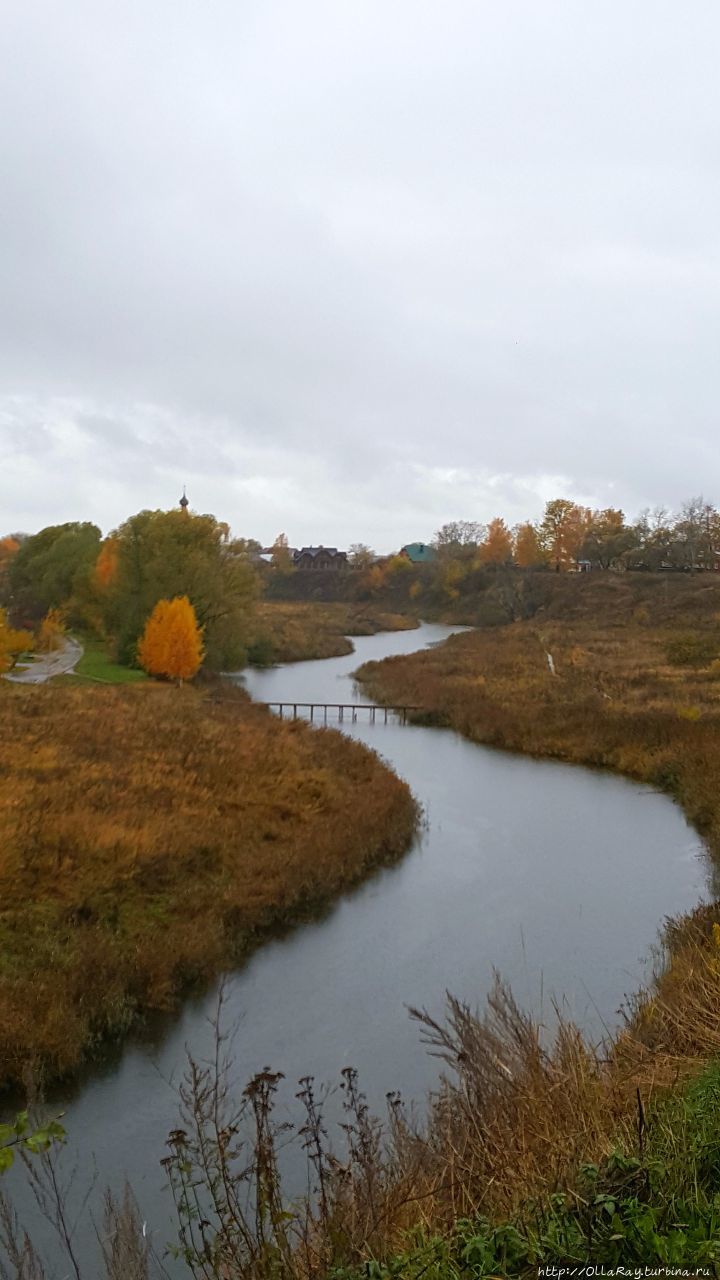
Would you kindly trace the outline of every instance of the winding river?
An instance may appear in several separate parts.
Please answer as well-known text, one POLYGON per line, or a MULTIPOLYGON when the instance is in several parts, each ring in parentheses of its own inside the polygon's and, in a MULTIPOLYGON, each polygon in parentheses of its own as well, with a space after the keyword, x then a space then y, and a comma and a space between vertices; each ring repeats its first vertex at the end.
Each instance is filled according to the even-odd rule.
MULTIPOLYGON (((241 1082, 266 1065, 285 1073, 289 1083, 280 1108, 289 1107, 300 1075, 335 1082, 343 1065, 355 1065, 371 1104, 382 1111, 386 1091, 400 1087, 405 1098, 420 1100, 437 1079, 439 1063, 424 1053, 404 1007, 421 1004, 440 1015, 446 991, 480 1004, 497 967, 523 1004, 551 1019, 553 995, 594 1036, 616 1023, 621 1002, 648 974, 663 917, 691 908, 706 893, 711 872, 702 843, 672 801, 642 786, 599 772, 511 755, 471 744, 450 731, 392 723, 370 725, 361 717, 341 729, 379 752, 409 783, 424 807, 425 826, 406 858, 341 899, 324 917, 267 944, 227 981, 225 1023, 235 1029, 236 1072, 241 1082)), ((216 991, 187 1001, 178 1017, 157 1020, 117 1056, 50 1101, 64 1108, 70 1141, 62 1163, 78 1167, 73 1196, 96 1170, 99 1186, 129 1178, 158 1247, 173 1236, 171 1205, 160 1165, 167 1133, 178 1120, 174 1084, 182 1075, 187 1047, 198 1058, 210 1053, 216 991)), ((366 701, 353 685, 352 672, 365 660, 411 651, 444 640, 453 629, 424 623, 419 630, 358 638, 350 656, 248 672, 239 677, 256 700, 366 701)), ((93 1248, 92 1233, 81 1225, 78 1246, 86 1256, 93 1248)), ((38 1217, 25 1202, 25 1217, 38 1217)))

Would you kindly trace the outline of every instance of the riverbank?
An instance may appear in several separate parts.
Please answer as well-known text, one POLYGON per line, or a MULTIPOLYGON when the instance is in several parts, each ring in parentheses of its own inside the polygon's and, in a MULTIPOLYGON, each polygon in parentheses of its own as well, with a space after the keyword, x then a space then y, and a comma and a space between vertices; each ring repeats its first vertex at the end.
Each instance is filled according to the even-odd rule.
POLYGON ((352 636, 372 635, 382 632, 412 630, 417 628, 419 619, 410 612, 402 613, 389 611, 370 604, 262 601, 256 606, 253 622, 253 632, 249 647, 249 659, 254 666, 262 666, 343 656, 353 652, 352 636))
POLYGON ((267 932, 310 914, 377 866, 398 858, 411 843, 418 815, 409 790, 372 752, 332 731, 313 731, 305 723, 283 724, 229 686, 214 703, 201 691, 145 683, 123 688, 86 687, 1 688, 3 733, 0 743, 0 771, 5 781, 0 797, 0 1059, 3 1084, 20 1082, 30 1066, 45 1079, 66 1074, 110 1039, 121 1037, 147 1011, 171 1007, 181 991, 241 959, 267 932), (362 824, 356 813, 362 795, 362 824))
MULTIPOLYGON (((575 1256, 561 1234, 555 1247, 535 1234, 535 1253, 518 1251, 515 1261, 490 1249, 488 1240, 531 1230, 539 1212, 559 1229, 561 1212, 584 1197, 582 1166, 589 1163, 604 1168, 602 1194, 620 1195, 604 1164, 616 1150, 615 1174, 629 1160, 638 1185, 646 1186, 647 1222, 667 1224, 673 1201, 649 1149, 647 1125, 654 1141, 663 1124, 657 1107, 684 1107, 690 1080, 720 1053, 720 905, 715 901, 671 923, 666 934, 668 963, 653 989, 637 996, 626 1025, 600 1053, 593 1052, 571 1024, 561 1024, 555 1044, 547 1050, 535 1024, 518 1013, 507 993, 500 992, 485 1021, 452 1007, 448 1026, 428 1025, 429 1034, 456 1071, 455 1081, 431 1110, 422 1143, 400 1148, 391 1181, 396 1188, 411 1175, 414 1195, 423 1199, 423 1210, 404 1224, 441 1234, 449 1250, 457 1219, 481 1220, 487 1265, 506 1275, 524 1275, 533 1261, 575 1256)), ((609 769, 643 781, 674 797, 703 836, 716 860, 720 854, 720 671, 717 624, 649 625, 647 620, 548 619, 454 636, 440 647, 363 666, 356 675, 371 698, 391 704, 405 702, 427 706, 424 722, 451 727, 470 740, 517 752, 609 769)), ((621 1261, 678 1260, 677 1246, 648 1239, 614 1247, 621 1261)), ((695 1223, 699 1251, 681 1255, 699 1262, 713 1257, 714 1218, 709 1214, 695 1223)), ((612 1248, 582 1256, 579 1260, 612 1261, 612 1248)), ((720 1186, 716 1171, 704 1184, 703 1191, 715 1196, 720 1186)), ((630 1240, 630 1225, 618 1223, 618 1241, 630 1240)), ((428 1273, 445 1277, 443 1268, 428 1273)))
MULTIPOLYGON (((644 1274, 644 1267, 676 1267, 676 1273, 720 1275, 720 1241, 717 1228, 718 1168, 720 1161, 720 1071, 714 1062, 691 1085, 651 1104, 644 1116, 646 1126, 639 1142, 579 1171, 575 1194, 557 1194, 498 1224, 481 1217, 460 1221, 452 1232, 441 1234, 421 1230, 403 1251, 376 1265, 374 1280, 482 1280, 490 1275, 536 1280, 539 1268, 550 1264, 583 1267, 593 1264, 615 1269, 632 1267, 635 1274, 644 1274)), ((366 1280, 367 1268, 341 1270, 342 1280, 366 1280)))
POLYGON ((371 697, 387 704, 407 703, 428 707, 428 722, 451 727, 473 741, 524 753, 610 769, 661 788, 678 801, 716 855, 720 855, 720 754, 717 747, 720 724, 720 664, 715 655, 720 636, 665 627, 548 619, 456 635, 441 647, 365 665, 356 675, 371 697))
MULTIPOLYGON (((392 870, 349 897, 325 918, 259 951, 226 983, 224 1026, 242 1027, 226 1098, 232 1125, 240 1097, 245 1117, 238 1132, 247 1171, 236 1184, 238 1161, 222 1172, 243 1197, 256 1178, 283 1208, 257 1239, 255 1223, 240 1237, 235 1221, 215 1217, 211 1231, 229 1264, 214 1273, 268 1278, 282 1249, 284 1277, 355 1276, 363 1258, 385 1259, 392 1277, 423 1274, 416 1247, 420 1238, 448 1262, 428 1273, 446 1280, 471 1239, 477 1254, 483 1216, 507 1234, 522 1229, 528 1194, 548 1198, 559 1186, 579 1190, 578 1165, 591 1151, 599 1160, 616 1145, 633 1159, 637 1144, 637 1083, 649 1117, 655 1080, 677 1072, 677 1062, 657 1048, 645 1062, 630 1056, 613 1071, 567 1022, 555 1046, 549 1045, 547 1001, 528 1000, 521 974, 526 966, 564 996, 578 984, 611 1018, 639 955, 651 945, 665 911, 697 901, 705 879, 696 869, 693 893, 684 892, 698 858, 680 814, 663 799, 605 776, 480 750, 453 734, 396 725, 372 727, 358 722, 345 729, 379 749, 422 799, 428 813, 421 844, 392 870), (489 1025, 456 1002, 445 1025, 421 1018, 420 1029, 448 1065, 448 1083, 410 1125, 393 1095, 383 1135, 362 1106, 356 1120, 343 1109, 350 1085, 323 1104, 323 1124, 335 1149, 333 1158, 320 1134, 328 1216, 308 1220, 298 1198, 307 1182, 307 1132, 301 1122, 284 1131, 277 1157, 288 1180, 280 1190, 267 1184, 269 1130, 264 1128, 254 1164, 252 1099, 269 1088, 280 1124, 288 1120, 301 1075, 331 1084, 347 1061, 359 1068, 359 1083, 380 1115, 388 1087, 418 1102, 438 1078, 403 1007, 426 1003, 440 1021, 447 987, 474 1004, 484 996, 493 963, 522 986, 522 1000, 546 1025, 520 1014, 504 992, 492 996, 489 1025), (243 1085, 266 1062, 288 1079, 262 1074, 243 1094, 243 1085), (626 839, 641 873, 627 873, 626 839), (286 1266, 288 1239, 297 1247, 286 1266)), ((148 1185, 170 1129, 178 1130, 176 1106, 162 1081, 177 1076, 188 1045, 200 1068, 200 1110, 181 1122, 189 1141, 178 1150, 177 1175, 203 1180, 190 1151, 196 1119, 208 1119, 206 1152, 221 1165, 228 1147, 216 1151, 212 1125, 224 1124, 222 1100, 201 1072, 215 1052, 208 1026, 217 999, 211 993, 187 1004, 178 1023, 147 1056, 134 1046, 112 1073, 61 1105, 74 1149, 65 1154, 85 1167, 95 1159, 101 1184, 127 1169, 156 1243, 176 1238, 162 1211, 166 1194, 148 1185)), ((448 631, 424 624, 418 632, 360 639, 356 654, 331 661, 245 672, 244 683, 256 698, 353 696, 352 673, 361 658, 439 643, 448 631)), ((121 691, 125 699, 145 694, 136 689, 121 691)), ((200 1260, 195 1274, 213 1274, 200 1260)))

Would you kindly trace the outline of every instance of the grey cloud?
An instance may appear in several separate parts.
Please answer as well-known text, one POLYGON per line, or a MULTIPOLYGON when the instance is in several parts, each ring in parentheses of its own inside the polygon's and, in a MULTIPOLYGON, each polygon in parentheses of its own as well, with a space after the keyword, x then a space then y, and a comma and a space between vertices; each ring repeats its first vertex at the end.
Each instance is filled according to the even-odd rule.
POLYGON ((429 533, 447 517, 536 516, 555 481, 577 498, 635 508, 717 487, 715 381, 718 275, 717 47, 720 17, 710 6, 692 6, 681 18, 666 0, 578 4, 565 0, 479 5, 473 0, 338 4, 331 0, 189 3, 26 3, 11 0, 4 21, 4 73, 0 80, 0 447, 0 529, 61 518, 94 518, 107 528, 140 506, 168 505, 186 481, 196 502, 266 540, 285 527, 293 540, 372 540, 383 546, 429 533))

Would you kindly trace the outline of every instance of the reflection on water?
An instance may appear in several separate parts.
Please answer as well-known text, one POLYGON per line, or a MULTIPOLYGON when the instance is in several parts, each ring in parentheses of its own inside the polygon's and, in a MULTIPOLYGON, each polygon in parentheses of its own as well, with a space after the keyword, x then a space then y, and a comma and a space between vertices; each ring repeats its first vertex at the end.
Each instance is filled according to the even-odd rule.
MULTIPOLYGON (((297 1078, 308 1073, 333 1082, 347 1063, 356 1066, 373 1107, 381 1107, 387 1090, 400 1088, 406 1098, 420 1099, 437 1078, 439 1064, 419 1049, 417 1030, 404 1011, 413 1004, 441 1013, 446 989, 471 1003, 481 1003, 497 966, 521 1002, 550 1017, 553 994, 592 1035, 616 1021, 619 1005, 647 974, 650 951, 664 917, 692 907, 703 894, 708 873, 701 843, 676 806, 651 790, 599 772, 522 758, 472 745, 450 731, 359 721, 342 729, 381 753, 408 782, 423 805, 427 823, 407 857, 338 902, 323 918, 265 946, 227 984, 226 1023, 234 1029, 238 1080, 269 1064, 289 1077, 283 1104, 291 1107, 297 1078)), ((67 1130, 84 1174, 96 1165, 100 1184, 130 1178, 150 1227, 162 1242, 171 1235, 170 1201, 158 1163, 177 1114, 173 1083, 182 1074, 187 1047, 200 1058, 212 1049, 209 1019, 217 998, 213 991, 187 1002, 177 1019, 164 1019, 65 1097, 67 1130)), ((449 628, 425 625, 419 631, 358 638, 353 656, 244 673, 243 682, 256 700, 365 701, 350 677, 361 661, 414 650, 447 637, 449 628)), ((83 1248, 92 1249, 89 1232, 84 1234, 83 1248)))

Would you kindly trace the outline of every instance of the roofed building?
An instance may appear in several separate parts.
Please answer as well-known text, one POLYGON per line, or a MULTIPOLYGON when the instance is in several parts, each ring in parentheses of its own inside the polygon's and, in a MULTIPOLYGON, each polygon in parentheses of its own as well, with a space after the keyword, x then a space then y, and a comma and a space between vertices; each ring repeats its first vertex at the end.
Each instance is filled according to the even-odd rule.
POLYGON ((299 570, 324 571, 336 571, 347 567, 348 562, 347 553, 336 548, 319 546, 315 547, 310 546, 301 548, 293 553, 293 563, 295 568, 299 570))
POLYGON ((433 547, 423 543, 417 542, 415 543, 407 544, 401 548, 399 555, 404 557, 414 564, 420 564, 429 563, 435 560, 436 556, 436 552, 433 547))

